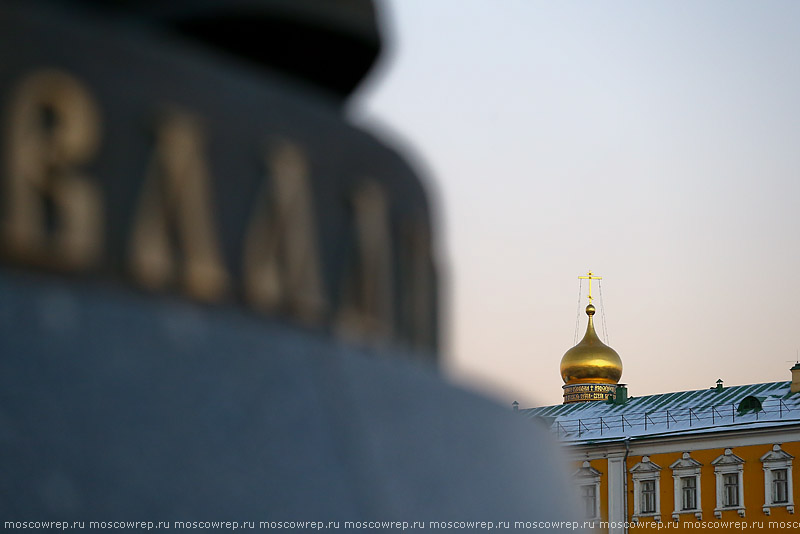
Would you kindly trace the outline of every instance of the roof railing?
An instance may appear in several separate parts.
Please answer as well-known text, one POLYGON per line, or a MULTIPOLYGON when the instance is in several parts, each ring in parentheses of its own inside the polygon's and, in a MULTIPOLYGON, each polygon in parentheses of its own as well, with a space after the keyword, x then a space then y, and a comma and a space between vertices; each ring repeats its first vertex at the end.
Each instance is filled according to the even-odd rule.
POLYGON ((781 419, 800 411, 799 407, 790 407, 781 399, 767 399, 761 404, 760 409, 739 410, 736 403, 714 405, 703 407, 671 408, 641 412, 632 412, 620 415, 618 419, 605 416, 576 418, 572 419, 561 418, 555 421, 551 427, 560 439, 576 433, 579 438, 586 434, 597 433, 601 436, 619 431, 623 433, 640 428, 651 431, 660 426, 671 429, 685 425, 693 429, 713 426, 728 422, 732 423, 750 417, 758 421, 771 415, 781 419))

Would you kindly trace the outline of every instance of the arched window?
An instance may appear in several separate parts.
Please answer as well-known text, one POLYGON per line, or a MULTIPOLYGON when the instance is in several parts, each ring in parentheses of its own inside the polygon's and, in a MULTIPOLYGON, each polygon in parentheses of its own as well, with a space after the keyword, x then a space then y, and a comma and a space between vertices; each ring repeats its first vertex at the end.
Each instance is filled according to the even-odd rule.
POLYGON ((673 463, 669 467, 673 470, 674 488, 674 507, 672 519, 678 522, 680 514, 694 514, 697 520, 702 519, 701 500, 701 480, 700 475, 702 464, 691 458, 689 452, 684 452, 682 458, 673 463))
POLYGON ((728 510, 736 510, 741 518, 745 516, 743 481, 742 477, 744 460, 736 455, 728 447, 724 453, 711 462, 715 469, 716 481, 716 505, 714 513, 716 518, 721 518, 722 512, 728 510))
POLYGON ((600 520, 600 481, 602 473, 591 466, 589 461, 584 461, 582 467, 577 470, 572 476, 574 483, 578 486, 581 503, 581 509, 582 515, 585 520, 600 520))
POLYGON ((792 464, 793 456, 782 450, 779 444, 775 444, 770 452, 763 455, 760 459, 762 463, 765 479, 765 497, 763 510, 764 514, 769 515, 772 507, 785 507, 789 513, 793 513, 794 509, 792 485, 792 464))
POLYGON ((649 456, 643 456, 641 461, 639 462, 630 469, 633 478, 634 492, 634 509, 633 520, 637 523, 640 517, 653 517, 655 521, 661 522, 660 501, 660 473, 661 467, 650 461, 649 456))

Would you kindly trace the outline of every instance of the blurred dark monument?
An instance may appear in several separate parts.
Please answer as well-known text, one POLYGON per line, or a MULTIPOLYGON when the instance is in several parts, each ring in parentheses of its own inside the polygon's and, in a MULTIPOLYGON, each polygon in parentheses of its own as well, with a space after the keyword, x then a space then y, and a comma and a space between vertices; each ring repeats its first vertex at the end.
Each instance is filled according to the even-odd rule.
POLYGON ((562 519, 566 505, 545 439, 493 405, 448 386, 437 377, 437 280, 431 248, 430 214, 422 184, 401 156, 342 118, 341 105, 377 59, 381 44, 372 4, 366 0, 101 1, 0 1, 0 261, 0 521, 212 521, 259 521, 484 520, 562 519))

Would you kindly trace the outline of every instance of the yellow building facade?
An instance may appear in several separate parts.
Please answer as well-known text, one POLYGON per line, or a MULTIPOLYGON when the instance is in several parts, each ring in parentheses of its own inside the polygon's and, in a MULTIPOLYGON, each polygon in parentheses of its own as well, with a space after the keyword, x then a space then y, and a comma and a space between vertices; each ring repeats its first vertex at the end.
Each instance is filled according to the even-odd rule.
POLYGON ((606 401, 590 401, 520 410, 521 414, 547 424, 562 443, 573 464, 572 480, 579 496, 580 514, 598 532, 623 533, 649 528, 654 529, 777 532, 800 531, 800 514, 796 513, 795 499, 800 489, 795 459, 800 457, 800 386, 800 364, 792 369, 793 381, 725 387, 720 381, 713 388, 628 398, 624 386, 616 386, 621 394, 606 401))
MULTIPOLYGON (((519 410, 520 414, 547 424, 562 443, 575 468, 572 477, 586 525, 598 531, 616 534, 646 530, 703 530, 763 532, 800 532, 800 514, 796 513, 795 496, 800 490, 795 459, 800 457, 800 363, 791 368, 791 380, 725 387, 721 380, 709 389, 629 397, 626 385, 618 383, 622 375, 622 362, 618 354, 599 339, 593 325, 594 310, 590 290, 586 333, 579 343, 567 351, 561 361, 561 375, 564 382, 564 404, 519 410)), ((598 281, 591 271, 586 278, 598 281)))
POLYGON ((655 529, 692 530, 714 528, 729 531, 744 529, 757 532, 800 531, 800 517, 796 514, 794 496, 798 490, 793 461, 800 453, 800 427, 792 426, 781 429, 776 428, 747 431, 732 430, 716 433, 701 433, 617 442, 576 444, 568 448, 575 465, 573 480, 580 496, 581 513, 599 532, 627 532, 638 529, 655 529), (658 526, 644 523, 663 523, 658 526))

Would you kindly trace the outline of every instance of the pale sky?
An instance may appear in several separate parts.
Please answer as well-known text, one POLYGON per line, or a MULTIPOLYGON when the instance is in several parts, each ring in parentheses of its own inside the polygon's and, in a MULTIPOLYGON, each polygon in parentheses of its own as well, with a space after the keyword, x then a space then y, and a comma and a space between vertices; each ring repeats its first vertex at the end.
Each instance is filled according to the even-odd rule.
MULTIPOLYGON (((380 3, 388 42, 382 62, 351 104, 350 118, 401 148, 425 178, 437 217, 436 237, 442 276, 444 370, 456 380, 473 384, 507 405, 517 399, 523 407, 561 403, 560 358, 574 343, 579 276, 590 269, 603 277, 602 288, 610 344, 623 358, 623 381, 633 396, 709 387, 720 377, 729 385, 787 380, 800 343, 795 313, 800 305, 800 241, 797 235, 800 198, 800 1, 653 1, 397 0, 380 3)), ((579 338, 587 323, 581 310, 579 338)))

